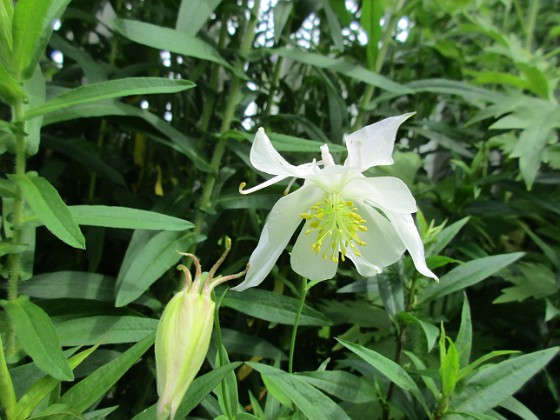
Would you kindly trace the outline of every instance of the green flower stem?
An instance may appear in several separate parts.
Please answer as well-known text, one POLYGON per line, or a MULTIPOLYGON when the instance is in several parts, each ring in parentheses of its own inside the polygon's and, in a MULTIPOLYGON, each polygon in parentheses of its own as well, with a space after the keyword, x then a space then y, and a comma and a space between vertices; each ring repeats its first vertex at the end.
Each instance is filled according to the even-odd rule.
MULTIPOLYGON (((397 324, 396 342, 396 346, 394 359, 395 363, 400 364, 404 348, 406 323, 402 323, 401 325, 397 324)), ((412 312, 414 305, 414 300, 417 283, 417 276, 413 276, 408 290, 405 310, 408 314, 412 312)), ((395 388, 395 384, 391 382, 388 389, 385 400, 385 404, 383 408, 383 419, 387 420, 389 419, 390 411, 389 403, 392 398, 395 388)))
MULTIPOLYGON (((24 112, 23 107, 23 102, 19 100, 12 108, 13 120, 17 128, 15 149, 16 153, 15 160, 15 175, 24 175, 26 170, 26 123, 22 121, 24 112)), ((16 245, 20 245, 22 240, 22 224, 24 213, 24 198, 21 190, 18 186, 17 189, 14 205, 12 227, 13 225, 12 244, 16 245)), ((21 267, 21 253, 17 252, 10 255, 8 263, 9 270, 8 289, 8 300, 16 300, 18 293, 18 289, 21 267)))
POLYGON ((262 120, 265 121, 270 114, 271 110, 274 100, 274 96, 275 92, 279 85, 280 74, 283 62, 283 57, 279 56, 275 65, 275 67, 267 100, 263 113, 262 120))
POLYGON ((2 338, 0 333, 0 390, 1 388, 0 397, 0 402, 5 409, 7 420, 11 419, 15 410, 16 404, 16 398, 12 380, 8 370, 6 360, 4 355, 2 338))
MULTIPOLYGON (((224 113, 220 132, 222 136, 216 145, 210 164, 213 170, 208 176, 204 185, 196 218, 194 231, 196 235, 201 232, 206 216, 208 210, 211 205, 212 194, 222 159, 226 149, 227 139, 224 135, 231 127, 236 107, 241 97, 241 88, 242 80, 234 74, 224 113)), ((260 8, 260 0, 256 0, 251 13, 251 17, 244 35, 239 53, 242 59, 237 62, 236 67, 240 72, 243 71, 244 61, 251 49, 257 22, 258 12, 260 8)))
MULTIPOLYGON (((392 35, 396 27, 401 16, 400 12, 404 5, 404 0, 399 0, 395 8, 395 11, 392 15, 387 25, 381 41, 381 47, 378 53, 374 66, 372 70, 378 73, 381 71, 385 59, 392 35)), ((368 84, 366 87, 360 103, 358 114, 351 130, 354 131, 362 127, 366 112, 365 108, 371 101, 374 91, 374 86, 368 84)))
POLYGON ((300 294, 300 299, 292 331, 290 344, 288 372, 293 374, 293 362, 295 347, 297 333, 299 322, 308 290, 308 283, 307 278, 302 278, 302 288, 300 294))

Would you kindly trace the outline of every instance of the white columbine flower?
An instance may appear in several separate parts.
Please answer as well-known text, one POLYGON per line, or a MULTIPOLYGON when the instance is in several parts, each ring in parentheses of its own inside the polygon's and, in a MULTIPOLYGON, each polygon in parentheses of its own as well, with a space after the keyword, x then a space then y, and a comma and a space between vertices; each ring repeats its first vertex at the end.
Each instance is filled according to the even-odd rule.
POLYGON ((406 248, 409 252, 417 270, 425 276, 438 279, 426 266, 422 240, 412 218, 412 213, 417 211, 415 200, 405 183, 396 177, 367 177, 361 174, 369 168, 379 165, 389 165, 393 163, 392 155, 397 129, 413 112, 399 116, 391 117, 356 131, 346 137, 348 156, 343 165, 335 164, 326 144, 321 147, 321 160, 297 166, 291 165, 276 151, 262 128, 257 131, 250 153, 251 163, 256 169, 275 176, 269 180, 248 190, 242 190, 245 185, 241 185, 240 192, 246 195, 287 178, 304 178, 305 182, 301 188, 279 199, 272 209, 262 232, 258 245, 249 260, 249 269, 243 282, 233 289, 239 291, 259 285, 269 273, 303 219, 305 224, 298 237, 291 253, 291 266, 295 272, 311 280, 326 280, 335 276, 339 260, 351 259, 362 276, 372 276, 381 272, 383 268, 399 260, 406 248))

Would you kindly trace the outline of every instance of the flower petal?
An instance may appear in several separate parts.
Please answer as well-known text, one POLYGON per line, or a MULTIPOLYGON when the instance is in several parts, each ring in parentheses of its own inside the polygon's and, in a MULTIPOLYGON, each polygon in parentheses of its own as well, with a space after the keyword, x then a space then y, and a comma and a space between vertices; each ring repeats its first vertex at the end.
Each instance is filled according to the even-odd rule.
POLYGON ((416 202, 406 184, 401 180, 395 177, 378 177, 368 178, 362 176, 351 179, 344 188, 344 196, 356 201, 358 200, 363 201, 367 200, 370 205, 383 209, 387 209, 399 213, 412 213, 417 211, 416 202))
POLYGON ((327 280, 335 276, 338 264, 329 259, 325 260, 322 258, 322 254, 316 254, 312 250, 312 245, 315 241, 317 237, 317 233, 313 231, 308 234, 305 233, 309 228, 310 221, 307 221, 299 235, 292 250, 291 257, 291 266, 294 271, 302 276, 315 281, 327 280))
POLYGON ((348 151, 348 156, 343 166, 358 168, 361 172, 373 166, 382 165, 389 165, 393 163, 392 155, 397 131, 400 125, 415 113, 408 113, 403 115, 387 118, 381 121, 365 127, 347 136, 345 140, 348 151))
POLYGON ((289 163, 276 151, 269 138, 266 134, 263 128, 259 128, 255 136, 250 153, 250 160, 253 166, 258 170, 273 175, 284 175, 285 177, 296 176, 297 172, 298 172, 297 167, 289 163))
POLYGON ((415 225, 411 214, 397 213, 386 211, 385 213, 390 220, 399 236, 409 252, 413 260, 415 266, 418 271, 425 276, 438 280, 437 276, 432 272, 429 269, 426 264, 423 244, 418 231, 415 225))
POLYGON ((351 260, 354 264, 359 274, 364 277, 372 277, 380 273, 383 270, 379 267, 371 263, 361 256, 357 256, 352 249, 348 249, 347 258, 351 260))
POLYGON ((264 227, 257 246, 249 260, 249 269, 243 282, 231 290, 240 291, 259 285, 267 276, 294 233, 296 229, 302 221, 301 214, 309 209, 309 207, 319 201, 324 193, 322 190, 313 186, 303 186, 302 188, 279 199, 270 212, 269 217, 264 227))
MULTIPOLYGON (((368 206, 355 203, 356 208, 359 215, 366 220, 367 231, 358 233, 359 238, 366 243, 366 245, 356 247, 362 255, 356 258, 363 258, 371 265, 381 268, 392 264, 400 259, 405 250, 405 246, 392 224, 375 209, 368 206)), ((366 267, 365 262, 362 267, 366 267)))

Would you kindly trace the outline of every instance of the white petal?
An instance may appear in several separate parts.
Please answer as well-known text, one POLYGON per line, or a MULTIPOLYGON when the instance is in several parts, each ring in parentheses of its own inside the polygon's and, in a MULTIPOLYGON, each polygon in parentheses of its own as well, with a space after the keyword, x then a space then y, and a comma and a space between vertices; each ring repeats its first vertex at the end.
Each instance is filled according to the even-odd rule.
POLYGON ((354 263, 358 272, 361 276, 368 277, 372 277, 380 273, 382 270, 381 268, 371 263, 361 256, 357 256, 352 249, 349 249, 346 256, 354 263))
POLYGON ((356 246, 361 255, 356 257, 365 259, 371 265, 381 268, 392 264, 400 259, 405 250, 405 246, 391 223, 376 210, 370 207, 354 203, 357 209, 357 213, 366 220, 367 231, 358 233, 359 238, 367 244, 363 246, 356 246))
POLYGON ((276 150, 273 146, 269 138, 265 133, 263 128, 259 128, 255 136, 250 153, 250 160, 253 166, 258 170, 273 175, 283 175, 286 177, 295 176, 298 171, 296 167, 287 162, 276 150))
POLYGON ((319 281, 333 278, 336 273, 337 268, 337 264, 330 259, 324 260, 321 253, 318 255, 312 251, 312 244, 316 241, 317 233, 313 231, 306 235, 305 233, 309 228, 309 221, 307 221, 299 235, 292 250, 291 257, 291 266, 294 271, 302 276, 312 280, 319 281))
POLYGON ((405 245, 411 256, 417 270, 422 274, 427 277, 438 279, 436 275, 430 271, 426 264, 423 244, 418 231, 413 221, 411 214, 393 213, 395 212, 386 211, 386 215, 391 221, 397 233, 405 245))
POLYGON ((353 178, 348 182, 344 189, 344 193, 345 197, 355 200, 367 200, 369 204, 382 209, 387 209, 399 213, 412 213, 417 211, 416 202, 406 184, 401 180, 395 177, 377 177, 367 178, 362 176, 353 178))
POLYGON ((240 291, 259 285, 267 276, 302 220, 301 213, 306 212, 314 204, 319 201, 324 193, 322 190, 312 186, 304 186, 298 190, 279 199, 270 212, 269 217, 263 229, 258 245, 249 260, 249 269, 243 282, 231 290, 240 291))
POLYGON ((348 151, 348 156, 343 166, 354 167, 362 171, 374 166, 381 165, 389 165, 393 163, 392 155, 397 131, 400 125, 415 113, 408 113, 403 115, 387 118, 381 121, 365 127, 351 134, 346 137, 346 144, 348 151))

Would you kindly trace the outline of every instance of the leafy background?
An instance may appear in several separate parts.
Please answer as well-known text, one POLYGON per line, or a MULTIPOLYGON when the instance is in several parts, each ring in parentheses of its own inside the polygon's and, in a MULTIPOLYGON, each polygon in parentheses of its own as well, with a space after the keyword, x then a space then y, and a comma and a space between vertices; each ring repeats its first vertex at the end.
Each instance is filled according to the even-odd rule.
POLYGON ((242 271, 255 245, 267 214, 288 183, 243 197, 237 192, 241 181, 253 185, 264 180, 247 161, 252 137, 258 127, 265 127, 276 147, 294 164, 314 158, 323 142, 343 160, 343 134, 386 117, 416 110, 399 133, 394 166, 373 169, 369 175, 390 174, 405 180, 418 202, 417 223, 425 243, 430 267, 441 277, 439 286, 416 276, 408 256, 377 278, 361 279, 350 265, 341 265, 337 277, 309 289, 297 334, 293 371, 288 373, 290 338, 302 289, 285 252, 263 286, 240 293, 228 292, 221 303, 220 325, 199 379, 193 385, 179 414, 210 418, 305 418, 439 418, 466 411, 474 418, 550 418, 559 408, 557 347, 558 343, 560 248, 558 58, 560 11, 558 0, 354 1, 322 0, 272 1, 121 0, 17 2, 3 1, 1 8, 0 130, 2 219, 0 251, 5 294, 0 317, 5 363, 0 378, 12 377, 17 407, 8 396, 1 401, 12 417, 151 418, 156 397, 152 335, 166 302, 180 286, 175 249, 194 251, 207 269, 219 258, 226 234, 233 239, 233 249, 221 270, 223 275, 242 271))

